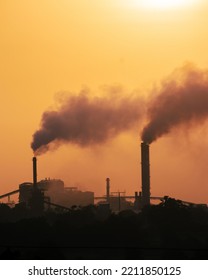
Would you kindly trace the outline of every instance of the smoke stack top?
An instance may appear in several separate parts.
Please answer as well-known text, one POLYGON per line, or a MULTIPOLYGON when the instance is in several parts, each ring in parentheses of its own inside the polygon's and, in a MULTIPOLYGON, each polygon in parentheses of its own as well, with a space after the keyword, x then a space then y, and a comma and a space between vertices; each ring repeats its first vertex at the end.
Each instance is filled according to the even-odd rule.
POLYGON ((199 124, 208 117, 208 71, 198 69, 191 65, 186 65, 186 66, 176 70, 173 75, 162 83, 161 88, 156 93, 156 97, 151 100, 150 101, 147 108, 147 116, 149 121, 142 131, 142 140, 149 144, 156 140, 160 137, 168 133, 173 129, 182 125, 187 128, 192 124, 199 124))
POLYGON ((56 147, 55 148, 64 143, 71 143, 76 144, 82 147, 103 143, 122 132, 126 131, 131 128, 136 124, 138 125, 138 122, 142 114, 143 108, 144 107, 141 98, 135 97, 121 97, 112 93, 106 97, 98 97, 90 98, 86 92, 82 92, 78 95, 69 96, 61 103, 58 109, 44 112, 42 116, 41 125, 40 129, 34 133, 31 146, 36 156, 56 147))

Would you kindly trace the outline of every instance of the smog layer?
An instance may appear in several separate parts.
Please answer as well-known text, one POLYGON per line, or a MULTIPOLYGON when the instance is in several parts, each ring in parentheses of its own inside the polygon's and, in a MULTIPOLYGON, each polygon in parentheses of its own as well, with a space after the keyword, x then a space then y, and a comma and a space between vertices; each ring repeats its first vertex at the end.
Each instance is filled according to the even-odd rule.
POLYGON ((183 67, 175 70, 170 77, 163 81, 161 87, 155 92, 156 96, 151 99, 147 104, 147 116, 148 122, 142 132, 142 139, 144 142, 151 143, 160 137, 168 133, 173 129, 182 125, 184 129, 186 129, 203 122, 208 116, 208 71, 198 69, 192 65, 186 65, 183 67))
POLYGON ((109 91, 108 95, 103 97, 90 97, 89 91, 83 90, 77 95, 73 94, 62 100, 57 110, 50 110, 43 113, 41 123, 41 128, 34 133, 31 146, 35 154, 39 155, 64 143, 73 143, 82 147, 105 143, 107 141, 120 133, 128 130, 136 124, 138 128, 144 117, 146 117, 147 122, 142 131, 141 137, 143 141, 149 144, 168 133, 173 129, 182 125, 186 129, 199 124, 205 120, 208 116, 208 72, 205 70, 201 70, 191 64, 188 64, 175 70, 168 78, 164 79, 162 83, 146 101, 142 98, 138 96, 124 95, 109 91))
POLYGON ((90 97, 88 91, 83 91, 76 95, 70 95, 62 101, 58 109, 44 112, 42 116, 41 124, 41 128, 34 133, 31 146, 35 154, 39 155, 49 150, 57 147, 63 143, 73 143, 83 147, 97 144, 101 144, 120 133, 129 129, 136 124, 138 125, 140 117, 143 115, 144 108, 143 101, 140 97, 131 96, 125 97, 121 96, 117 93, 111 92, 105 97, 90 97))

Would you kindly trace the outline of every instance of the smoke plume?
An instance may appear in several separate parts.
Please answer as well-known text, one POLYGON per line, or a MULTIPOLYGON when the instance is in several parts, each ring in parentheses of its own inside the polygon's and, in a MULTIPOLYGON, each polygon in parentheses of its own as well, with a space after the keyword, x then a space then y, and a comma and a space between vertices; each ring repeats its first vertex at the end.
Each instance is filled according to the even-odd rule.
POLYGON ((149 121, 142 131, 142 139, 144 142, 151 143, 165 134, 169 133, 172 129, 181 125, 189 126, 192 124, 199 124, 208 117, 208 72, 198 69, 192 65, 188 65, 176 70, 171 77, 167 79, 163 82, 161 87, 158 91, 156 97, 150 100, 147 110, 147 114, 149 121))
POLYGON ((136 124, 138 125, 138 121, 142 113, 144 107, 141 99, 137 97, 119 97, 118 94, 112 93, 107 97, 98 97, 90 98, 88 94, 84 91, 77 95, 68 96, 63 102, 63 99, 58 109, 59 110, 52 110, 44 112, 42 116, 41 125, 40 129, 34 133, 31 147, 36 155, 41 154, 52 148, 56 148, 63 143, 73 143, 83 147, 97 144, 101 144, 120 133, 129 129, 136 124))

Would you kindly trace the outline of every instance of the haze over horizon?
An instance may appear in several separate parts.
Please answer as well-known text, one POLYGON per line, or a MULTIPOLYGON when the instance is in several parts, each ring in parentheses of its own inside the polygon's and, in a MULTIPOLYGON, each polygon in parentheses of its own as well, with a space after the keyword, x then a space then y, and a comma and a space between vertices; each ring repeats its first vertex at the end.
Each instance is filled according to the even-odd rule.
MULTIPOLYGON (((63 1, 29 1, 23 0, 15 1, 9 0, 0 2, 1 18, 1 45, 0 88, 2 95, 0 123, 2 130, 1 145, 2 149, 0 165, 1 171, 0 185, 2 194, 15 189, 24 181, 32 181, 32 155, 30 145, 34 132, 40 128, 40 123, 43 112, 56 110, 56 99, 81 92, 83 88, 89 88, 89 100, 98 97, 102 100, 112 88, 125 99, 130 95, 135 95, 142 100, 153 100, 157 95, 162 84, 175 69, 191 63, 202 72, 208 70, 208 59, 207 55, 208 37, 208 3, 204 0, 200 0, 186 7, 166 10, 144 10, 141 6, 127 5, 125 1, 93 0, 63 1)), ((63 179, 68 186, 78 186, 82 189, 95 191, 99 195, 105 193, 105 177, 111 177, 112 191, 123 190, 130 194, 140 190, 140 135, 143 127, 148 124, 148 118, 141 117, 140 121, 126 130, 121 129, 102 145, 80 147, 73 144, 62 145, 59 149, 45 154, 38 159, 38 179, 47 177, 63 179)), ((151 175, 151 194, 159 196, 167 195, 184 200, 203 203, 208 203, 207 179, 206 174, 208 162, 207 148, 208 138, 207 122, 205 118, 200 124, 187 129, 180 125, 150 145, 151 175)))

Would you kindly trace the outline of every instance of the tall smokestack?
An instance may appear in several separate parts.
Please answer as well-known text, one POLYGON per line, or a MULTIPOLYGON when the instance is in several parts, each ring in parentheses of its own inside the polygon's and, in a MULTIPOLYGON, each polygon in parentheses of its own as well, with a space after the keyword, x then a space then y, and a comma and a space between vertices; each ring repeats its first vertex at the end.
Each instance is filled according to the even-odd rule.
POLYGON ((35 189, 37 186, 37 158, 35 157, 33 157, 33 185, 35 189))
POLYGON ((142 184, 142 206, 150 205, 150 172, 149 153, 149 144, 144 142, 142 142, 141 145, 141 166, 142 184))
POLYGON ((109 204, 110 201, 110 180, 108 177, 106 180, 106 199, 109 204))

